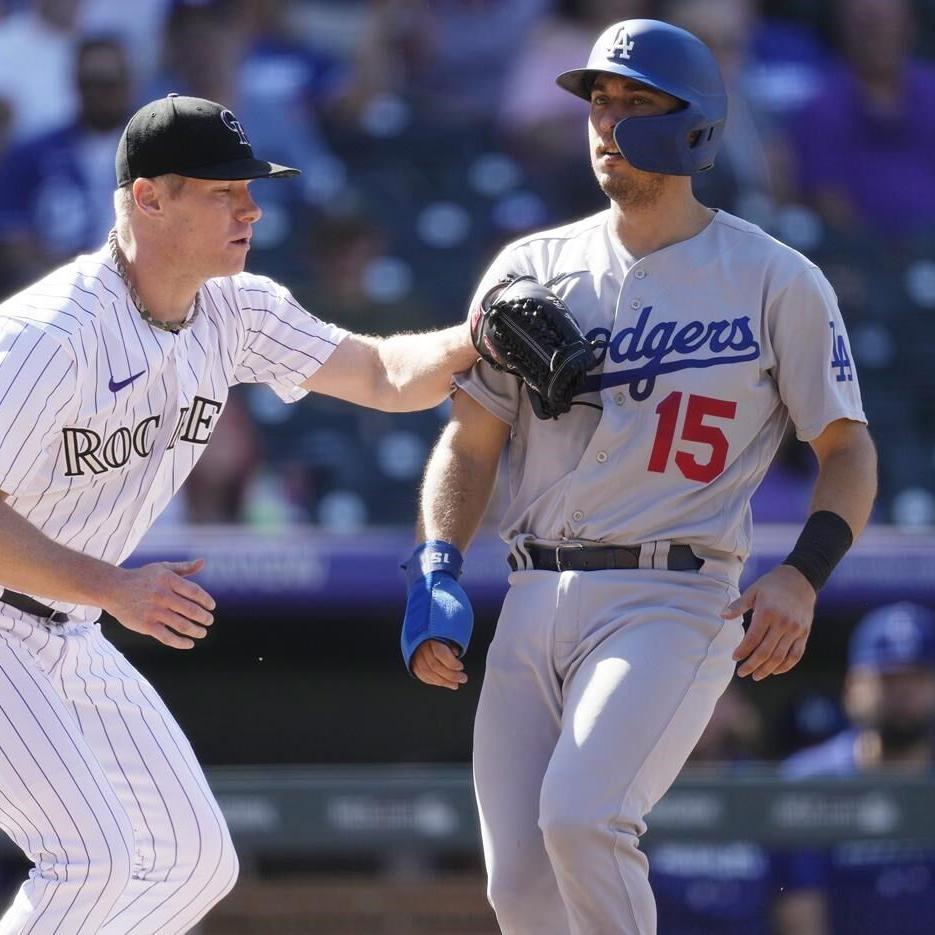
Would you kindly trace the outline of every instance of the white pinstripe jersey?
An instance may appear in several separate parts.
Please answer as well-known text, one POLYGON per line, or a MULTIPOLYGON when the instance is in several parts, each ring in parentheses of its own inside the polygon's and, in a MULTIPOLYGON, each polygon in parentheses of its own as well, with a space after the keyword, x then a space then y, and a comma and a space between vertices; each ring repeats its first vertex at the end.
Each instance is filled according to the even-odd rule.
POLYGON ((504 249, 481 280, 474 304, 506 273, 530 274, 560 294, 587 335, 598 342, 600 364, 588 377, 570 412, 551 422, 537 419, 515 378, 482 362, 456 383, 496 416, 512 426, 509 456, 511 498, 500 529, 504 540, 528 533, 542 540, 578 539, 632 544, 664 540, 688 543, 745 558, 751 537, 750 497, 764 476, 791 418, 800 440, 812 440, 836 418, 866 422, 843 323, 832 288, 813 262, 751 224, 722 211, 696 236, 634 260, 611 234, 608 210, 573 224, 525 237, 504 249))
MULTIPOLYGON (((139 316, 106 248, 74 260, 0 305, 0 489, 9 494, 6 503, 56 542, 117 565, 124 560, 187 477, 211 435, 232 384, 247 382, 268 383, 283 401, 296 401, 306 394, 300 384, 319 368, 348 332, 313 317, 295 302, 288 290, 267 278, 246 273, 207 281, 202 290, 202 310, 191 326, 175 335, 149 325, 139 316)), ((53 601, 37 593, 36 598, 79 619, 95 620, 100 610, 53 601)))

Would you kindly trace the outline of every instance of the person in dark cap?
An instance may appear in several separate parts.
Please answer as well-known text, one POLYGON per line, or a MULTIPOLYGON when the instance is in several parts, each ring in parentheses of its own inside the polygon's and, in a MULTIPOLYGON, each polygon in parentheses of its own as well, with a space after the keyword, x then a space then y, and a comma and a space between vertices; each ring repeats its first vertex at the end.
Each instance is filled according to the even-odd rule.
MULTIPOLYGON (((879 607, 862 618, 852 634, 842 703, 852 725, 826 742, 793 755, 784 767, 789 778, 868 776, 878 772, 930 777, 935 769, 935 612, 925 606, 904 602, 879 607)), ((880 935, 921 935, 935 932, 935 845, 882 838, 871 840, 851 840, 828 849, 799 851, 779 859, 778 935, 841 935, 864 932, 880 935)))
POLYGON ((265 382, 287 403, 313 391, 377 409, 401 411, 430 408, 447 397, 453 372, 468 368, 476 354, 465 322, 441 331, 374 338, 351 334, 308 313, 281 284, 244 271, 253 228, 262 215, 249 189, 253 180, 293 176, 298 170, 256 158, 245 129, 232 110, 208 100, 172 95, 146 104, 129 120, 116 151, 116 222, 106 245, 63 266, 0 307, 0 826, 36 864, 0 921, 0 931, 111 935, 186 932, 231 888, 237 876, 237 859, 221 813, 187 739, 153 689, 102 634, 99 619, 104 609, 123 626, 177 649, 192 649, 213 624, 215 600, 193 579, 204 563, 199 559, 120 568, 189 473, 209 441, 234 383, 265 382))

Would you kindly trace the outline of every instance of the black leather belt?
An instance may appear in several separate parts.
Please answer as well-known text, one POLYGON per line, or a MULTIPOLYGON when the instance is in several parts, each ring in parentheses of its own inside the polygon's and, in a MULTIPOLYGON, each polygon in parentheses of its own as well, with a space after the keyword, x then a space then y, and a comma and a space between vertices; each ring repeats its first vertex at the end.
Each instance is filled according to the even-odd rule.
MULTIPOLYGON (((579 544, 562 545, 557 547, 528 544, 526 549, 532 561, 532 567, 538 570, 561 571, 579 571, 621 569, 635 569, 639 567, 641 546, 587 546, 579 544)), ((697 571, 703 565, 703 560, 697 557, 688 545, 676 544, 669 547, 666 566, 668 570, 697 571)), ((514 572, 518 567, 514 557, 511 553, 507 560, 514 572)))
POLYGON ((40 618, 50 623, 59 624, 66 623, 69 619, 68 615, 41 603, 28 596, 5 588, 0 594, 0 601, 9 605, 23 612, 40 618))

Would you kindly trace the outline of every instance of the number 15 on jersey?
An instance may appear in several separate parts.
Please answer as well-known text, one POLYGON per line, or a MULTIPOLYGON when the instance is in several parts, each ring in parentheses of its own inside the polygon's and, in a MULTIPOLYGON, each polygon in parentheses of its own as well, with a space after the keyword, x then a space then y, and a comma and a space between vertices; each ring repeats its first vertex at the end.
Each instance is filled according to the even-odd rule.
POLYGON ((658 419, 655 439, 647 468, 651 472, 664 473, 669 465, 677 429, 679 440, 696 443, 710 450, 706 461, 700 458, 691 451, 677 448, 672 459, 683 476, 690 480, 709 483, 725 469, 729 447, 728 438, 719 426, 704 420, 709 419, 735 419, 737 402, 693 394, 687 395, 687 404, 683 407, 683 392, 673 391, 662 400, 655 409, 658 419))

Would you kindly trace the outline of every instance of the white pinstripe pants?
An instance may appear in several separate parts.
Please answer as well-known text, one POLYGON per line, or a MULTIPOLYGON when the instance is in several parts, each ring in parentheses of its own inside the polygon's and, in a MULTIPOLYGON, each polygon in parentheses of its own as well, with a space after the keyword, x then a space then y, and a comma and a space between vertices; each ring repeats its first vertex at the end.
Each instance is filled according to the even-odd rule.
POLYGON ((48 627, 8 606, 0 607, 0 826, 36 864, 0 922, 0 935, 53 935, 180 933, 188 930, 233 887, 237 874, 237 860, 226 825, 187 739, 153 688, 103 636, 97 624, 71 623, 48 627))

